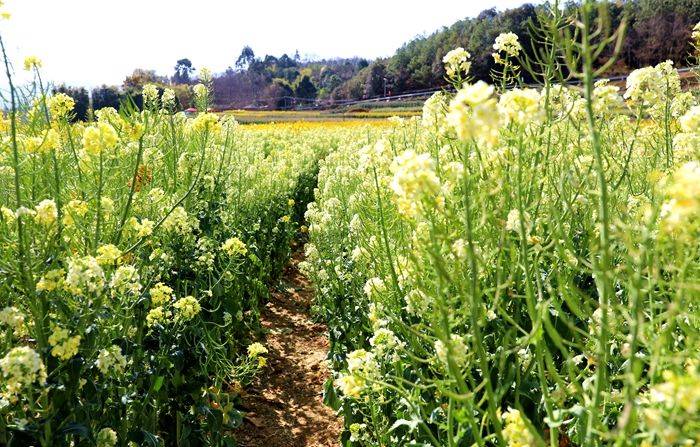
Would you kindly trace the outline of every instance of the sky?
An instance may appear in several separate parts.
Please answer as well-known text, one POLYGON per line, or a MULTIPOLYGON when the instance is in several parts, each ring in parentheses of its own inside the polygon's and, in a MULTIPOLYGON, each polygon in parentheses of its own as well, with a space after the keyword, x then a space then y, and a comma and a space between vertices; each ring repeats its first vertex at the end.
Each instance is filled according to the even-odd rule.
POLYGON ((371 59, 391 55, 404 43, 419 35, 426 34, 495 6, 500 10, 521 5, 524 0, 435 0, 415 3, 407 0, 351 0, 347 1, 297 0, 255 0, 251 1, 213 0, 6 0, 4 9, 11 13, 10 20, 0 22, 0 31, 20 81, 27 76, 21 73, 23 58, 28 55, 37 55, 43 62, 43 77, 49 81, 78 86, 119 85, 134 68, 154 69, 161 75, 171 75, 177 59, 188 57, 196 68, 206 67, 218 73, 233 65, 243 46, 250 45, 258 56, 288 53, 291 57, 297 49, 302 56, 330 58, 359 56, 371 59))

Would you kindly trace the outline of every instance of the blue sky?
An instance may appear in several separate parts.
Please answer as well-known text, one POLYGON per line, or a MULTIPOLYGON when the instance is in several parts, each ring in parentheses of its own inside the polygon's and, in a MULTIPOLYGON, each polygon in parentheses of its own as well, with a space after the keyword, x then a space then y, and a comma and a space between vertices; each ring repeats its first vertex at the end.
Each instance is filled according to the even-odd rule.
POLYGON ((390 55, 406 41, 492 7, 504 9, 522 4, 524 0, 433 0, 429 2, 382 0, 323 1, 319 0, 297 1, 260 0, 256 1, 191 0, 6 0, 6 8, 12 15, 11 20, 0 22, 0 32, 19 73, 25 55, 37 55, 43 60, 45 77, 52 81, 63 81, 71 85, 95 86, 103 83, 118 84, 135 68, 151 68, 162 74, 170 74, 177 59, 189 57, 196 67, 206 66, 218 73, 233 63, 244 45, 249 44, 258 55, 288 53, 291 57, 298 48, 301 54, 322 57, 341 57, 360 56, 370 58, 390 55))

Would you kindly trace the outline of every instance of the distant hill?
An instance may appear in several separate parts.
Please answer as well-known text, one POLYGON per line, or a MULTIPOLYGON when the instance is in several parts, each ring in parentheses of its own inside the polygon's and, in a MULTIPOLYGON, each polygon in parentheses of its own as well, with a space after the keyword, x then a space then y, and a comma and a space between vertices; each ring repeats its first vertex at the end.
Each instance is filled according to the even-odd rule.
MULTIPOLYGON (((531 51, 532 45, 528 24, 529 20, 537 24, 537 12, 544 7, 525 4, 517 8, 499 11, 494 8, 483 11, 477 17, 464 19, 424 37, 419 37, 405 44, 390 58, 375 60, 333 91, 331 96, 336 99, 358 99, 382 95, 386 89, 392 94, 399 94, 410 91, 440 87, 445 84, 442 57, 453 48, 462 47, 471 53, 473 62, 470 73, 474 78, 489 81, 494 64, 491 54, 493 41, 500 33, 511 31, 518 35, 525 51, 531 51)), ((625 73, 633 69, 671 59, 679 66, 684 66, 691 49, 689 41, 692 27, 700 20, 700 0, 628 0, 607 4, 612 24, 619 24, 624 14, 628 14, 628 27, 620 60, 611 70, 611 74, 625 73)), ((564 9, 577 7, 577 2, 569 2, 564 9)))
MULTIPOLYGON (((493 8, 481 12, 477 17, 464 19, 426 36, 417 37, 399 48, 393 56, 372 61, 360 57, 322 60, 304 60, 298 53, 291 57, 286 54, 277 57, 272 55, 256 56, 251 47, 245 47, 234 64, 222 73, 215 74, 213 80, 214 107, 218 109, 248 108, 259 109, 296 109, 322 102, 328 104, 342 100, 354 100, 438 88, 445 85, 442 57, 449 51, 461 46, 471 53, 472 66, 469 74, 474 78, 489 81, 494 62, 491 55, 493 42, 500 33, 509 31, 517 34, 525 51, 532 53, 537 46, 531 39, 530 23, 537 23, 537 16, 545 11, 542 5, 523 4, 519 7, 502 11, 493 8)), ((624 74, 633 69, 671 59, 679 66, 684 66, 691 49, 689 41, 692 27, 700 20, 700 0, 620 0, 614 3, 605 3, 612 25, 617 27, 625 13, 628 18, 628 28, 620 58, 610 70, 610 75, 624 74)), ((149 69, 137 69, 119 86, 101 86, 89 92, 83 88, 58 86, 55 90, 71 95, 76 101, 80 119, 86 119, 89 108, 116 107, 128 97, 140 106, 142 85, 150 83, 175 89, 180 109, 192 106, 191 86, 199 81, 193 75, 195 68, 188 58, 177 60, 174 76, 162 76, 149 69)), ((578 8, 578 2, 570 1, 564 9, 578 8)))

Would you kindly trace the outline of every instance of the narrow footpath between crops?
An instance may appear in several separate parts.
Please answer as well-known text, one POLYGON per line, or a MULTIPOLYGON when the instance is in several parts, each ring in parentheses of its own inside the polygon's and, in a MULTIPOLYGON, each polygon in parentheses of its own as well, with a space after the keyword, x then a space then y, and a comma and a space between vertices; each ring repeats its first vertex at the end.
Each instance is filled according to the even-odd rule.
POLYGON ((329 375, 325 362, 329 347, 326 326, 313 321, 309 315, 314 293, 308 280, 296 267, 303 259, 303 255, 298 249, 284 272, 278 285, 271 288, 271 299, 261 311, 261 321, 267 332, 265 344, 269 351, 267 367, 243 397, 243 408, 246 413, 242 427, 236 431, 236 439, 241 447, 337 447, 342 424, 334 412, 323 404, 322 395, 324 384, 329 375))

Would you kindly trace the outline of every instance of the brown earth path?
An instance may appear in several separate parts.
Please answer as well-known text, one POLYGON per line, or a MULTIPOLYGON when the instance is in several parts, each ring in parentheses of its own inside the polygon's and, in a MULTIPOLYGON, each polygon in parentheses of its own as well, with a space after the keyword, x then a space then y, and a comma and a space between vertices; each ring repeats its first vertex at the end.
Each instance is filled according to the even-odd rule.
POLYGON ((309 281, 299 270, 297 266, 304 258, 298 251, 285 269, 279 285, 271 289, 271 299, 261 311, 261 321, 267 332, 265 344, 269 351, 267 366, 243 397, 243 408, 246 412, 242 426, 236 432, 236 439, 241 447, 338 447, 342 422, 322 401, 323 386, 329 374, 325 361, 329 347, 325 325, 316 323, 311 319, 309 311, 313 298, 313 292, 309 281))

